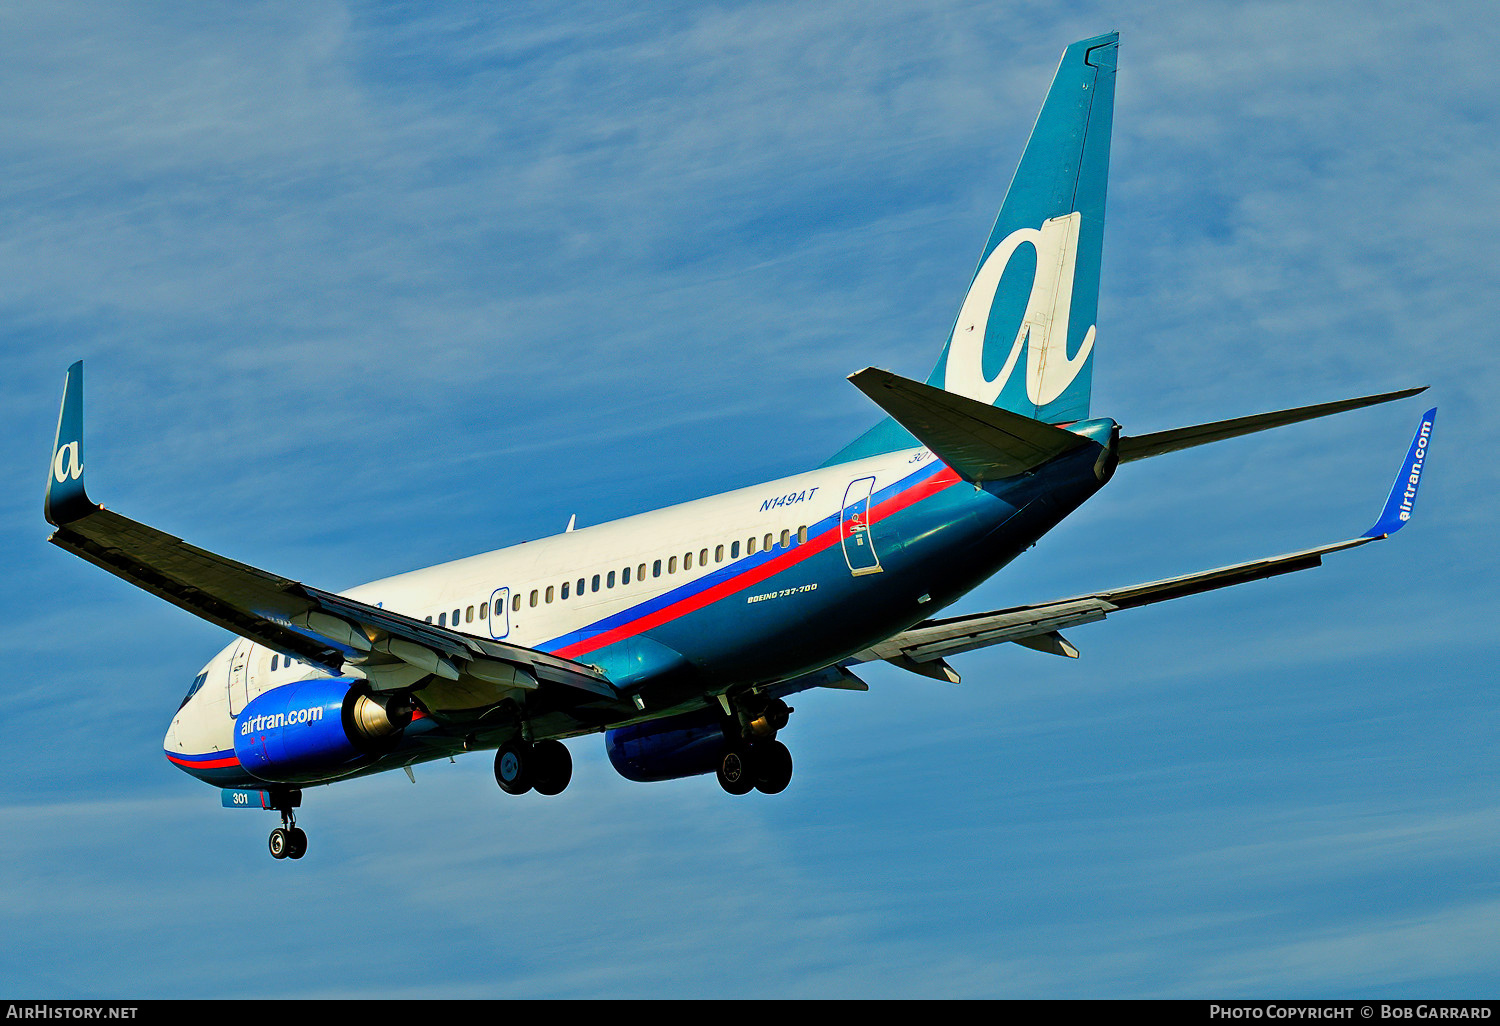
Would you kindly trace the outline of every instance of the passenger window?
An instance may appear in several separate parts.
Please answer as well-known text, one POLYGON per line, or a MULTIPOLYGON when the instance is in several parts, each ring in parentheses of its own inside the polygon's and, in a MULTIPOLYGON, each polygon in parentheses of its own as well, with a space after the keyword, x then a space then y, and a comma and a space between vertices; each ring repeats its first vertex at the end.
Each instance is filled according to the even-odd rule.
POLYGON ((791 534, 789 530, 784 529, 781 533, 779 543, 783 549, 789 547, 791 534))
POLYGON ((653 577, 660 577, 662 573, 662 561, 658 559, 653 562, 653 577))
POLYGON ((567 600, 569 597, 570 582, 565 582, 561 585, 560 600, 567 600))
POLYGON ((708 565, 708 556, 709 550, 705 547, 699 552, 699 563, 700 567, 708 565))
POLYGON ((488 612, 489 606, 487 601, 480 604, 479 611, 479 616, 482 621, 488 618, 488 612))
POLYGON ((646 577, 646 564, 643 563, 638 566, 636 576, 638 581, 644 581, 646 577))
POLYGON ((683 567, 684 571, 692 569, 693 563, 693 554, 690 551, 683 556, 683 567))
POLYGON ((746 549, 747 555, 754 554, 757 550, 757 539, 752 537, 748 540, 746 549))
POLYGON ((550 604, 554 599, 554 586, 547 586, 545 594, 545 602, 550 604))
POLYGON ((606 586, 611 589, 615 586, 616 580, 616 572, 612 570, 607 573, 606 586))
POLYGON ((272 671, 276 671, 278 667, 278 656, 276 655, 271 656, 270 669, 272 671))
POLYGON ((576 581, 576 594, 580 596, 586 592, 586 583, 585 579, 581 578, 576 581))
POLYGON ((439 618, 438 622, 439 626, 446 626, 446 612, 444 612, 439 614, 439 618))
POLYGON ((456 608, 453 612, 452 617, 452 623, 456 628, 460 621, 460 610, 456 608))
POLYGON ((593 575, 591 583, 593 592, 598 592, 600 589, 601 577, 597 575, 593 575))
POLYGON ((622 570, 621 583, 623 585, 628 585, 631 580, 632 569, 627 566, 622 570))
POLYGON ((521 607, 521 596, 518 591, 513 597, 512 602, 512 612, 518 611, 521 607))
POLYGON ((767 551, 772 550, 774 543, 774 535, 769 533, 764 536, 763 543, 763 548, 767 551))
POLYGON ((425 616, 425 622, 429 624, 433 623, 433 619, 431 615, 425 616))
POLYGON ((474 618, 474 606, 471 605, 465 608, 465 623, 472 623, 474 618))
POLYGON ((798 544, 805 544, 808 539, 808 530, 807 526, 801 526, 798 530, 798 544))
POLYGON ((723 561, 725 556, 725 546, 721 544, 715 548, 715 562, 718 563, 723 561))
POLYGON ((740 542, 737 540, 731 544, 730 551, 730 559, 738 559, 740 552, 740 542))
POLYGON ((534 589, 530 592, 529 603, 530 607, 535 608, 539 603, 539 591, 534 589))
POLYGON ((677 570, 678 557, 674 556, 669 558, 668 565, 668 574, 674 574, 677 570))

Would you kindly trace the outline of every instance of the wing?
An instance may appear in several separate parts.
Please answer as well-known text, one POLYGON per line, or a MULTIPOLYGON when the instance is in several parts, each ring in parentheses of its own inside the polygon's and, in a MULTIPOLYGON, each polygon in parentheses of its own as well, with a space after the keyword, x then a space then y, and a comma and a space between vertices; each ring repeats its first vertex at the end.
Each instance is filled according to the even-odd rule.
POLYGON ((566 712, 564 730, 590 729, 634 711, 597 668, 533 649, 469 635, 325 591, 225 558, 90 502, 83 485, 82 362, 69 367, 44 509, 47 520, 57 528, 48 540, 123 579, 231 632, 334 673, 363 677, 376 691, 420 686, 428 709, 453 716, 475 716, 520 692, 533 692, 541 701, 527 700, 550 712, 566 712))
POLYGON ((1361 536, 1323 546, 1181 576, 1049 602, 923 622, 856 655, 852 662, 883 660, 924 675, 957 683, 959 676, 944 660, 948 656, 1009 641, 1072 658, 1079 653, 1060 633, 1061 629, 1105 619, 1110 613, 1320 566, 1324 555, 1384 539, 1401 527, 1411 517, 1435 417, 1435 408, 1423 416, 1410 449, 1375 526, 1361 536))

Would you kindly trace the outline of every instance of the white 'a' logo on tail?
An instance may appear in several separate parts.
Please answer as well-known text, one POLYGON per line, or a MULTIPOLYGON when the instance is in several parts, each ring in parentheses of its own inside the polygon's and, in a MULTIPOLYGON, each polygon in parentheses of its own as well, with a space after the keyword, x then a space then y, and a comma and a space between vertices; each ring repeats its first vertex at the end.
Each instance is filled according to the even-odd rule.
POLYGON ((1076 356, 1067 357, 1067 340, 1081 215, 1076 212, 1044 221, 1040 229, 1024 228, 1011 233, 991 252, 978 271, 961 308, 949 348, 944 384, 945 390, 992 405, 1011 376, 1023 347, 1027 347, 1026 386, 1028 399, 1040 408, 1063 394, 1087 362, 1095 342, 1095 325, 1090 326, 1076 356), (1025 242, 1034 245, 1038 262, 1026 310, 1005 364, 994 381, 986 378, 983 368, 984 334, 997 288, 1013 253, 1025 242))

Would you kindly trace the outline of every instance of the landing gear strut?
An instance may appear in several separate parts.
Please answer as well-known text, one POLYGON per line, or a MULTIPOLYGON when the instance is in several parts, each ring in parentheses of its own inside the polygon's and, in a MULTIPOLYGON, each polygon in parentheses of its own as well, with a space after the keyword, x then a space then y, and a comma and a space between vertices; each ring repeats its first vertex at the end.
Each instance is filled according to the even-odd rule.
POLYGON ((742 795, 754 789, 766 794, 778 794, 789 785, 793 769, 792 757, 786 746, 776 739, 776 733, 787 724, 792 709, 779 699, 774 698, 753 706, 739 708, 736 723, 725 726, 725 734, 731 738, 721 755, 715 773, 720 785, 729 794, 742 795))
POLYGON ((495 778, 500 788, 507 793, 518 795, 534 789, 538 794, 551 796, 561 793, 571 781, 572 765, 571 756, 566 746, 556 739, 546 739, 532 744, 518 738, 501 746, 495 756, 495 778))

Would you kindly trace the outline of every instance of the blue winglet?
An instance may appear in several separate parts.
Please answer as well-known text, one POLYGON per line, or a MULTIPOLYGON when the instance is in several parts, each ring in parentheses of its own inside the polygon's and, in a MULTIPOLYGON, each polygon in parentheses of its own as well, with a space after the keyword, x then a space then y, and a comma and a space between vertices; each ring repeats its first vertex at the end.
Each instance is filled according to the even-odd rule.
POLYGON ((1376 524, 1362 536, 1375 539, 1395 533, 1411 517, 1426 457, 1437 408, 1433 408, 1423 416, 1401 470, 1396 478, 1384 508, 1376 524))
POLYGON ((44 504, 44 516, 54 526, 62 526, 97 507, 87 498, 84 483, 83 428, 83 364, 80 360, 68 368, 44 504))

